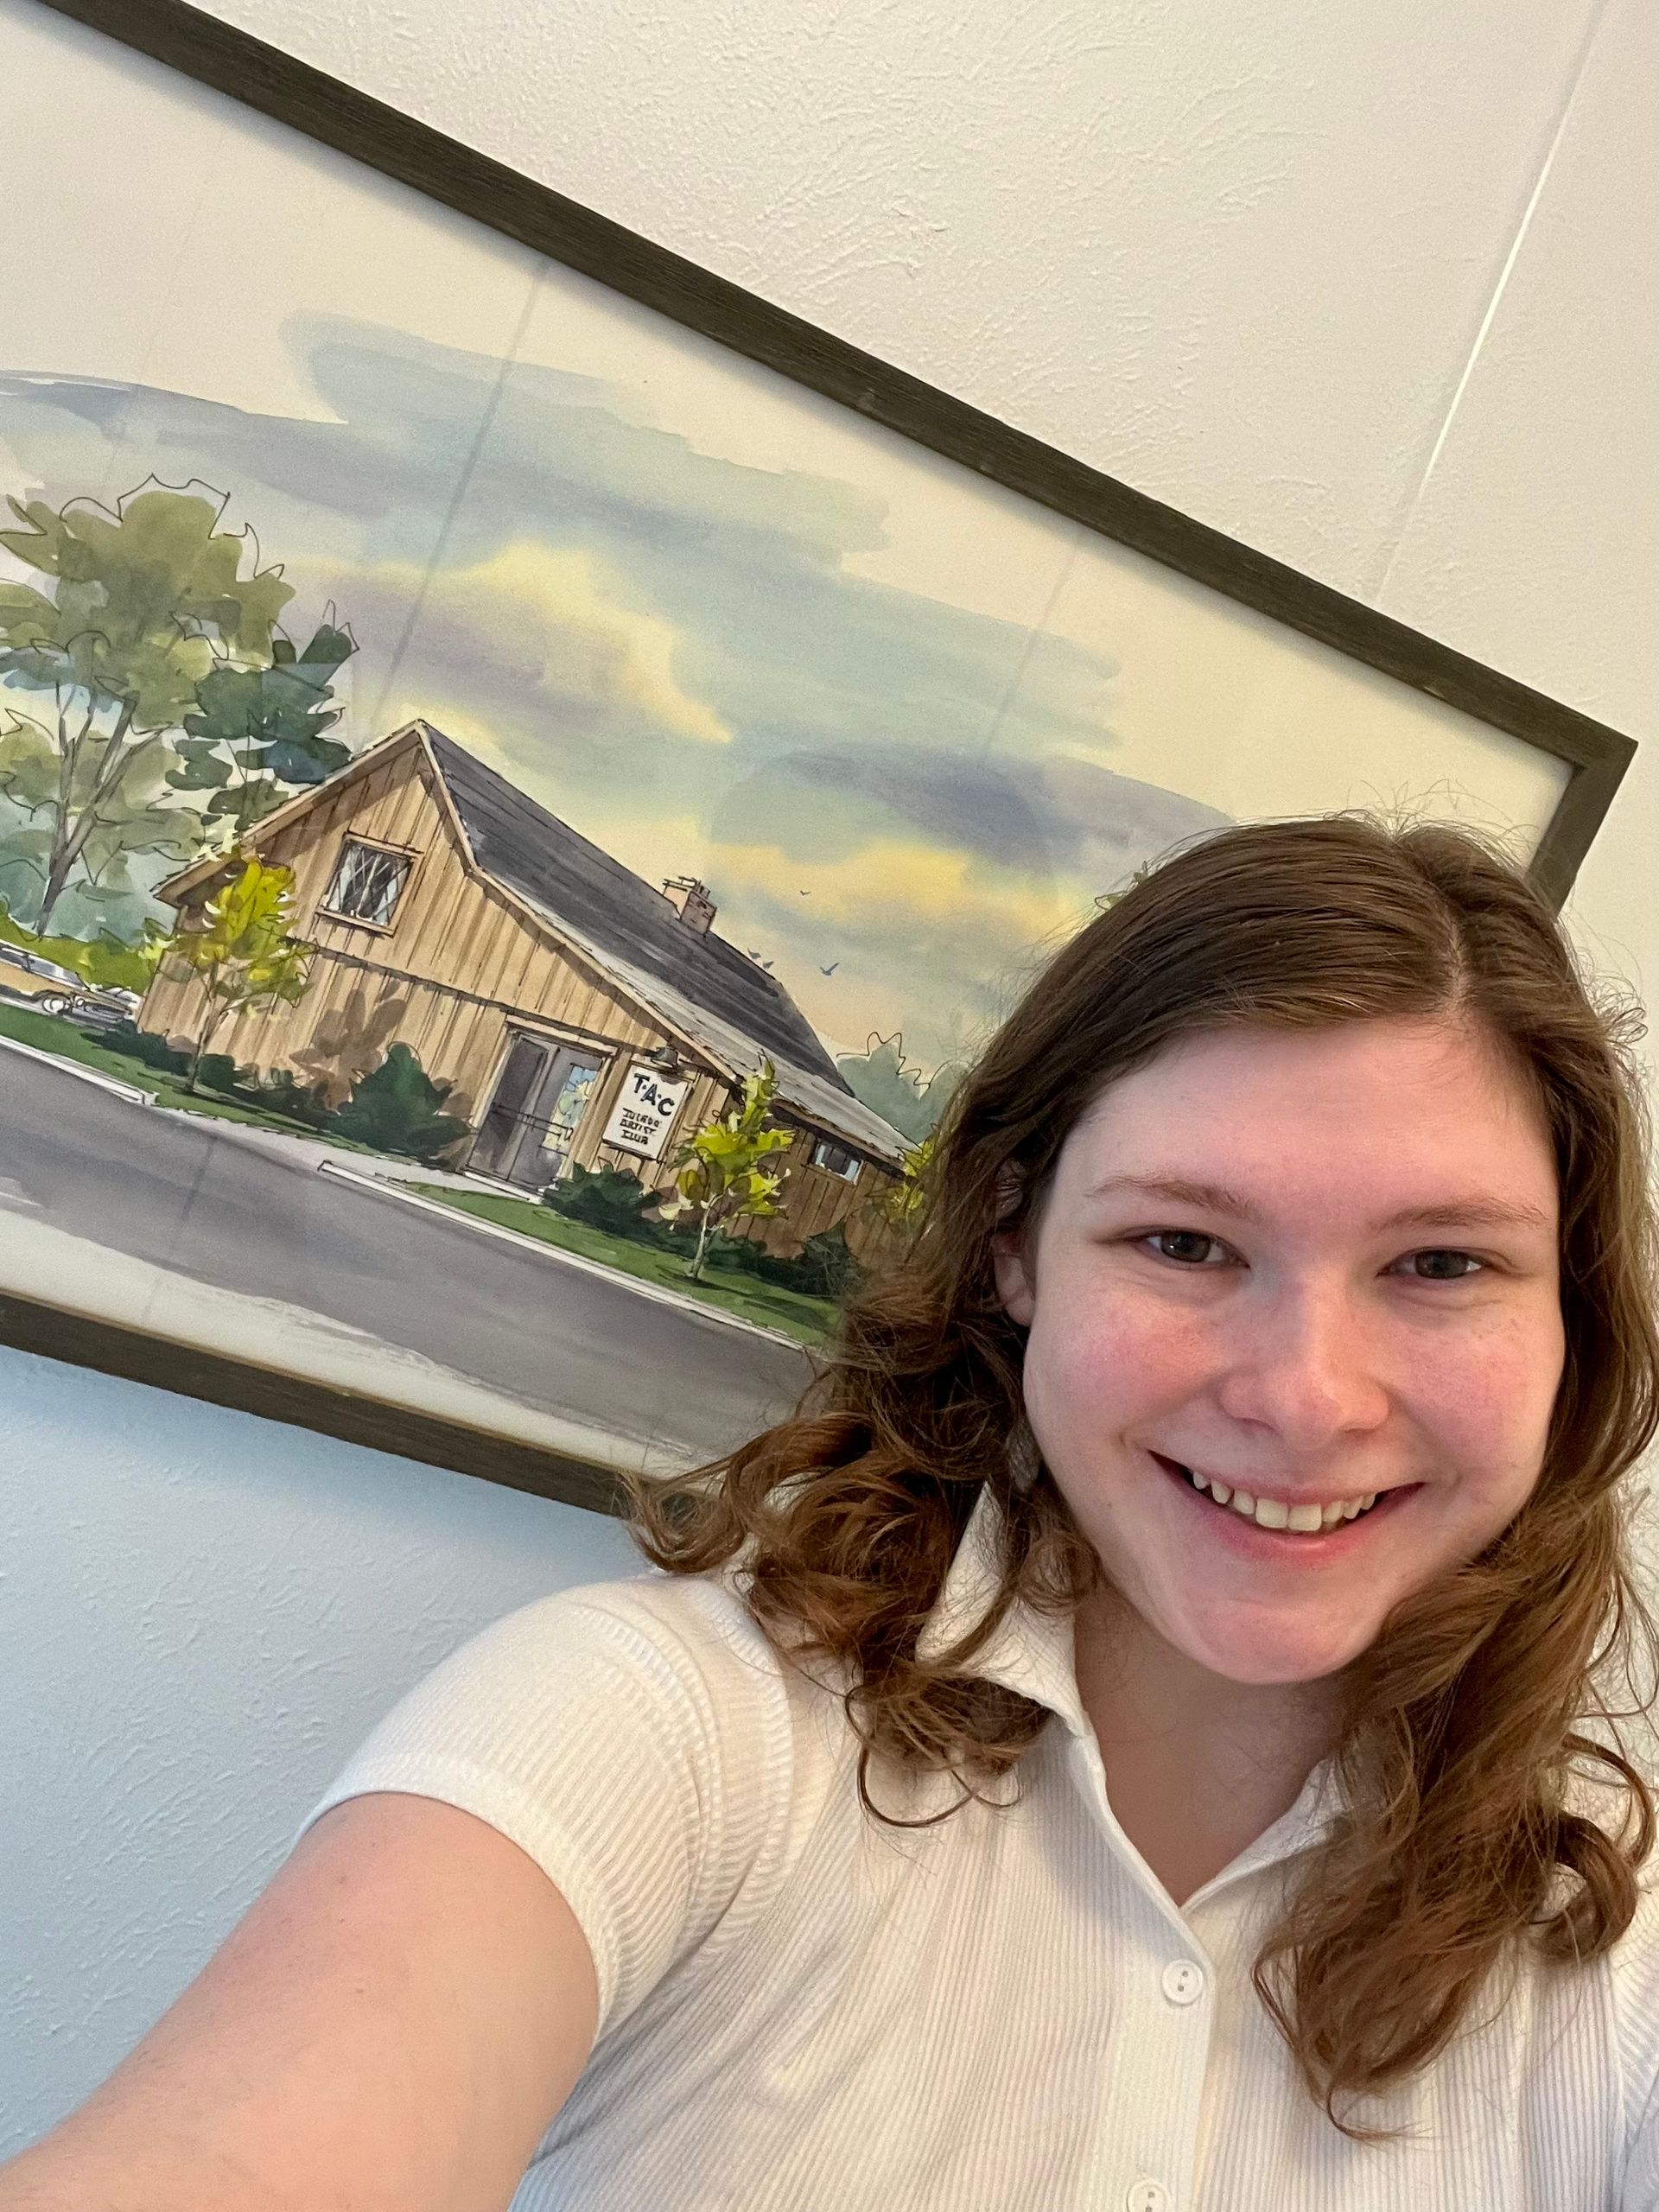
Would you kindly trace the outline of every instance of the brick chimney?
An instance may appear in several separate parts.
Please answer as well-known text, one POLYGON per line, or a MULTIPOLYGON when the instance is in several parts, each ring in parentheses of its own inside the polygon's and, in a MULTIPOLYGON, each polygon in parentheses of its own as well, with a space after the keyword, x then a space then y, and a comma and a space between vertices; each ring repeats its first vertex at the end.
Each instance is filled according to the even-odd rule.
POLYGON ((697 879, 684 876, 664 880, 662 889, 686 926, 702 935, 708 935, 716 912, 715 905, 709 898, 705 886, 697 879))

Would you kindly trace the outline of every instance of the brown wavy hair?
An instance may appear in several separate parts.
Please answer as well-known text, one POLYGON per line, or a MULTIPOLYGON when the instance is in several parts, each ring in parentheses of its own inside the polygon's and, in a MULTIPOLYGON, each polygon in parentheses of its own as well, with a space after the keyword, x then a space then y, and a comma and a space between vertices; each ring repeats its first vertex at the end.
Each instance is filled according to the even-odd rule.
POLYGON ((1106 1579, 1031 1440, 1020 1403, 1024 1332, 1002 1309, 992 1275, 992 1238, 1035 1220, 1066 1135, 1102 1090, 1185 1035, 1226 1025, 1310 1027, 1382 1018, 1440 1017, 1472 1023, 1509 1051, 1542 1110, 1559 1173, 1565 1363, 1538 1484, 1488 1549, 1402 1604, 1352 1669, 1350 1719, 1335 1758, 1344 1811, 1304 1868, 1255 1963, 1255 1983, 1313 2096, 1345 2134, 1378 2136, 1337 2111, 1402 2082, 1437 2056, 1524 1939, 1561 1963, 1604 1953, 1628 1927, 1654 1829, 1654 1800, 1616 1725, 1643 1708, 1633 1663, 1654 1659, 1654 1630, 1631 1579, 1624 1478, 1659 1429, 1655 1216, 1645 1170, 1646 1108, 1630 1046, 1643 1033, 1638 1008, 1585 979, 1548 904, 1496 842, 1446 826, 1346 814, 1233 827, 1185 846, 1135 880, 1052 958, 950 1100, 924 1179, 918 1227, 904 1251, 845 1300, 836 1332, 793 1414, 721 1459, 677 1478, 629 1478, 626 1527, 653 1565, 690 1574, 731 1565, 747 1609, 791 1664, 822 1655, 842 1665, 866 1811, 896 1826, 869 1798, 871 1755, 952 1773, 967 1798, 1018 1764, 1052 1715, 1033 1700, 962 1672, 1017 1599, 1050 1614, 1073 1607, 1106 1579), (996 1601, 977 1628, 929 1662, 915 1648, 982 1484, 1004 1509, 1006 1565, 996 1601), (1604 1826, 1581 1802, 1586 1779, 1618 1815, 1604 1826), (1609 1703, 1608 1676, 1621 1669, 1631 1700, 1609 1703))

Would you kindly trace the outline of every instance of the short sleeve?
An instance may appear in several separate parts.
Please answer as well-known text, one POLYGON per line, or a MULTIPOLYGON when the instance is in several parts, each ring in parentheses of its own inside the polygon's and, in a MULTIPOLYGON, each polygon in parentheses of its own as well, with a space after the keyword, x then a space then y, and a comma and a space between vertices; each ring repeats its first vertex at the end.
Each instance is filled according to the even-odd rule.
POLYGON ((1633 1921, 1612 1954, 1618 2053, 1626 2122, 1625 2160, 1618 2212, 1659 2212, 1659 1891, 1644 1884, 1633 1921))
POLYGON ((601 2038, 723 1920, 787 1811, 791 1761, 789 1705, 778 1661, 738 1598, 713 1579, 662 1576, 585 1586, 533 1602, 475 1636, 417 1684, 377 1727, 306 1818, 300 1834, 332 1806, 367 1792, 397 1791, 448 1802, 486 1821, 523 1849, 557 1886, 581 1924, 596 1965, 601 2038))

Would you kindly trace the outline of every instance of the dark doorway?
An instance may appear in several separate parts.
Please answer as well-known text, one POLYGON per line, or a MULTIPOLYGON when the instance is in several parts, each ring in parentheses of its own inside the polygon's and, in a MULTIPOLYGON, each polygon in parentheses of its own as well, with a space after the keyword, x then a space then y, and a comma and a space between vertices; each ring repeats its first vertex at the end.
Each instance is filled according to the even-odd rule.
POLYGON ((556 1179, 565 1166, 579 1127, 605 1063, 603 1056, 592 1050, 519 1033, 514 1038, 471 1155, 471 1166, 537 1192, 556 1179))

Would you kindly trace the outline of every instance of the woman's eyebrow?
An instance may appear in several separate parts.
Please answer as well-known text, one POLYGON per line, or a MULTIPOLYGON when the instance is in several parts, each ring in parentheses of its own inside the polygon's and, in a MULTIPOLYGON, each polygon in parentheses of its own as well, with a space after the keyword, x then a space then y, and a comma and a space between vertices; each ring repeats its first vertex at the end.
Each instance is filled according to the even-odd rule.
MULTIPOLYGON (((1370 1224, 1374 1233, 1406 1228, 1497 1227, 1549 1230, 1554 1226, 1547 1212, 1528 1203, 1473 1194, 1466 1198, 1401 1210, 1370 1224)), ((1093 1185, 1085 1195, 1091 1199, 1123 1194, 1153 1198, 1258 1224, 1262 1218, 1260 1210, 1222 1185, 1177 1176, 1117 1174, 1093 1185)))

